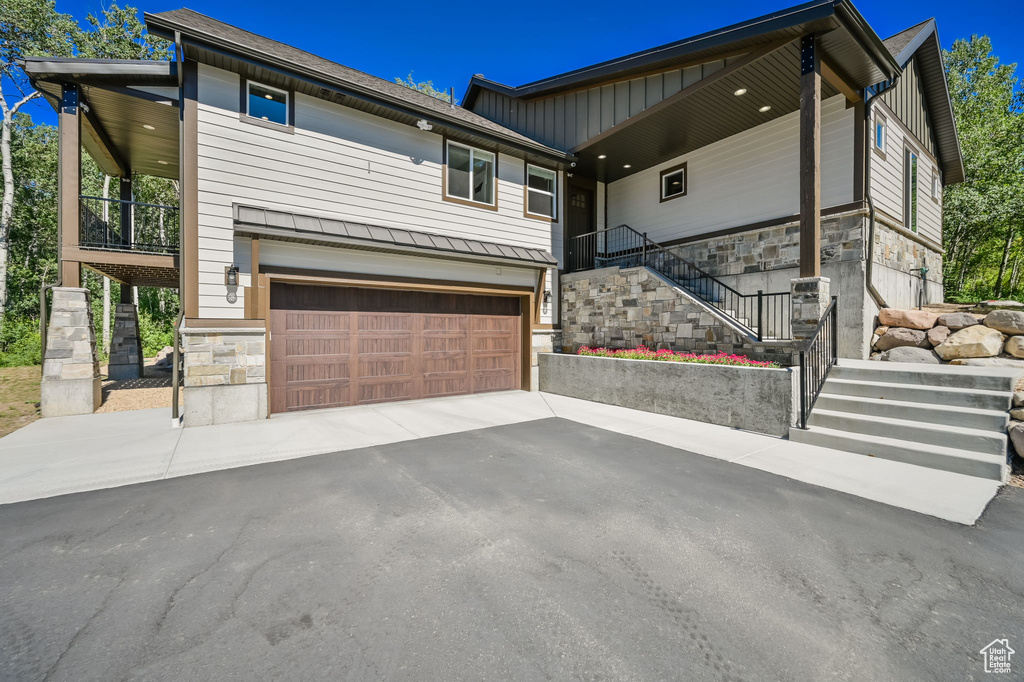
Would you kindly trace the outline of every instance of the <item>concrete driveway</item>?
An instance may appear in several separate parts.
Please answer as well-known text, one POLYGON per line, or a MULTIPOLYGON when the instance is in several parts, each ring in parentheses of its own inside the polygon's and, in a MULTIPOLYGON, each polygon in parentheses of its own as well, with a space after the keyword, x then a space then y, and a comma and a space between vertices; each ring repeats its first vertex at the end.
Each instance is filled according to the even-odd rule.
POLYGON ((956 524, 565 419, 545 419, 0 507, 0 679, 107 680, 257 679, 532 680, 985 680, 978 650, 999 636, 1019 651, 1024 644, 1024 490, 1001 491, 974 528, 956 524))

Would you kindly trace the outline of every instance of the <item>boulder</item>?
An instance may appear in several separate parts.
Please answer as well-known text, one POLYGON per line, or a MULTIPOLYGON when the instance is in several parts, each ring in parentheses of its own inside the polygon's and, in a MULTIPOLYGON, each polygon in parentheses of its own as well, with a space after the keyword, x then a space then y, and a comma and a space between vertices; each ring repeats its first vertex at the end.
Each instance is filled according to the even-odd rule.
POLYGON ((992 357, 998 355, 1003 348, 1004 336, 998 330, 980 325, 976 325, 962 329, 952 334, 940 345, 935 350, 942 359, 947 360, 962 358, 977 358, 992 357))
POLYGON ((1006 342, 1004 349, 1006 353, 1018 358, 1024 358, 1024 336, 1011 336, 1006 342))
POLYGON ((878 336, 882 336, 889 330, 889 326, 880 325, 874 330, 874 334, 878 336))
POLYGON ((1024 391, 1015 391, 1013 395, 1013 407, 1019 407, 1024 406, 1024 391))
POLYGON ((886 351, 898 347, 912 346, 922 348, 928 348, 928 343, 925 332, 917 329, 913 329, 898 327, 896 328, 890 328, 886 334, 880 337, 875 346, 879 351, 886 351))
POLYGON ((1008 428, 1008 432, 1013 448, 1019 456, 1024 457, 1024 443, 1024 422, 1012 422, 1008 428))
POLYGON ((884 308, 879 311, 878 318, 881 325, 892 327, 901 327, 924 330, 930 329, 936 324, 938 317, 936 313, 920 310, 905 310, 889 308, 884 308))
POLYGON ((156 360, 153 366, 160 367, 171 367, 173 364, 173 346, 166 346, 156 355, 156 360))
POLYGON ((1009 334, 1024 334, 1024 312, 1012 310, 996 310, 986 316, 985 321, 985 326, 1009 334))
POLYGON ((957 331, 967 327, 976 325, 980 323, 974 315, 964 312, 955 312, 941 315, 938 317, 937 324, 948 328, 952 331, 957 331))
POLYGON ((940 325, 928 330, 926 335, 927 339, 933 346, 937 346, 946 340, 951 333, 950 328, 940 325))
POLYGON ((904 346, 894 348, 881 354, 878 359, 882 361, 894 362, 925 364, 942 364, 940 358, 933 350, 917 347, 904 346))
POLYGON ((1012 420, 1020 421, 1024 421, 1024 408, 1018 408, 1010 409, 1009 413, 1012 420))

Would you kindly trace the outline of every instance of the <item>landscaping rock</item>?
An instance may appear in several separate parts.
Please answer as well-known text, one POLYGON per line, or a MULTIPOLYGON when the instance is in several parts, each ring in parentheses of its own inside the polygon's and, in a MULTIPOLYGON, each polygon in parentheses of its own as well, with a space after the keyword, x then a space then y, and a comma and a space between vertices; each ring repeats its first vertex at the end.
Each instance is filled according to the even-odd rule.
POLYGON ((979 320, 972 314, 964 312, 956 312, 943 314, 938 317, 937 324, 948 328, 952 331, 958 331, 964 328, 980 324, 979 320))
POLYGON ((878 341, 875 345, 878 350, 885 351, 898 347, 912 346, 922 348, 928 348, 928 343, 925 332, 915 329, 904 328, 890 328, 886 334, 880 337, 878 341))
POLYGON ((940 325, 928 330, 926 335, 928 340, 933 346, 937 346, 944 342, 948 338, 951 333, 950 328, 940 325))
POLYGON ((1012 422, 1008 428, 1009 437, 1014 449, 1019 456, 1024 456, 1020 453, 1024 453, 1024 422, 1012 422))
POLYGON ((173 364, 173 346, 165 346, 162 350, 158 352, 154 366, 159 367, 171 367, 173 364))
POLYGON ((935 350, 942 359, 949 360, 961 358, 977 358, 992 357, 998 355, 1003 347, 1004 335, 995 329, 980 325, 975 325, 961 330, 952 334, 940 345, 935 350))
POLYGON ((889 327, 884 325, 880 325, 874 330, 874 334, 878 336, 883 336, 889 329, 889 327))
POLYGON ((1012 409, 1009 412, 1011 419, 1019 421, 1024 421, 1024 408, 1018 408, 1012 409))
POLYGON ((1015 391, 1013 395, 1013 407, 1019 407, 1024 406, 1024 391, 1015 391))
POLYGON ((996 310, 985 317, 985 326, 995 329, 1008 334, 1024 334, 1024 312, 1011 310, 996 310))
POLYGON ((924 348, 907 346, 894 348, 881 354, 878 359, 882 361, 924 364, 941 364, 941 360, 937 354, 932 350, 924 348))
POLYGON ((1004 349, 1006 353, 1018 358, 1024 358, 1024 336, 1011 336, 1006 342, 1004 349))
POLYGON ((929 329, 935 325, 938 319, 938 314, 921 310, 904 310, 888 308, 884 308, 879 311, 879 324, 891 327, 901 327, 924 330, 929 329))

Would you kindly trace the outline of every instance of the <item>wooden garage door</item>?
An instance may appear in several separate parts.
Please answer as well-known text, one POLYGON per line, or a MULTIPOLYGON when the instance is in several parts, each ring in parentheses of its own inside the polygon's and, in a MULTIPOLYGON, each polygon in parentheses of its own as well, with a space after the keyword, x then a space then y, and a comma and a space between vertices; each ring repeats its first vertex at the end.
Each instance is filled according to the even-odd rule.
POLYGON ((281 412, 515 389, 521 388, 521 323, 519 298, 361 288, 274 284, 271 289, 271 411, 281 412))

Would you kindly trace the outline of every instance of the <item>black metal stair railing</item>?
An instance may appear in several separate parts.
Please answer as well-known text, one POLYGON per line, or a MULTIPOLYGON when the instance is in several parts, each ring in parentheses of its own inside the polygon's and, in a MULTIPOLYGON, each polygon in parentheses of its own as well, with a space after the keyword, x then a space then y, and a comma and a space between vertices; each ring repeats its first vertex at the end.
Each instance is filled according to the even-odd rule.
POLYGON ((80 222, 79 245, 83 248, 163 254, 178 254, 179 234, 179 213, 177 207, 82 195, 80 199, 80 222), (122 229, 122 225, 128 225, 127 234, 122 229))
POLYGON ((570 272, 589 270, 605 267, 650 267, 708 305, 716 309, 758 341, 791 340, 791 327, 790 292, 743 294, 681 257, 670 249, 648 239, 645 233, 641 233, 625 225, 577 236, 570 240, 566 261, 570 272))
POLYGON ((832 296, 832 301, 824 313, 815 331, 805 347, 799 353, 800 412, 799 417, 799 428, 807 430, 807 421, 831 369, 838 361, 838 343, 837 298, 832 296))

